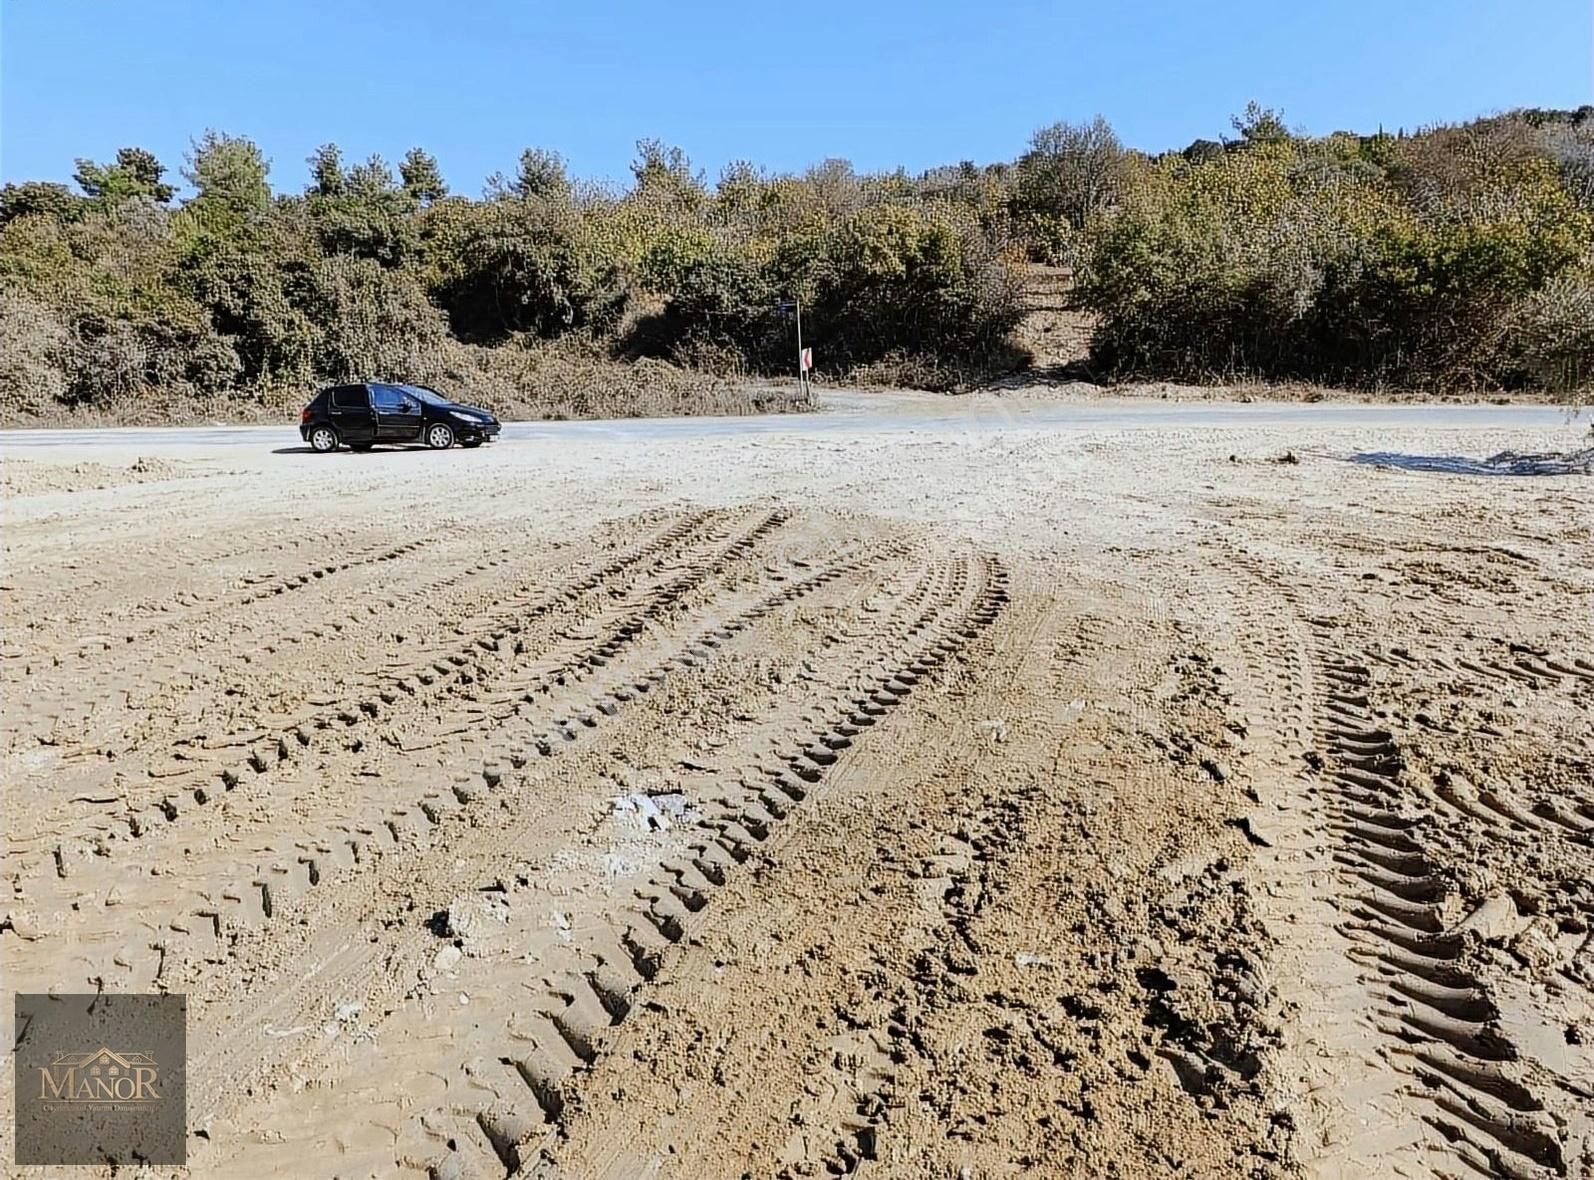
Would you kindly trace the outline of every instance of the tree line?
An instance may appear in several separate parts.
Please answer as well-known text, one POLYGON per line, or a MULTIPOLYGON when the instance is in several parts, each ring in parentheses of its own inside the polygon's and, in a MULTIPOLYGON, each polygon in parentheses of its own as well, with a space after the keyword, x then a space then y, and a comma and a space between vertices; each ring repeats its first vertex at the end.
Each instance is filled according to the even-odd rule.
POLYGON ((865 175, 834 159, 795 175, 736 162, 710 183, 679 148, 642 140, 625 186, 574 179, 558 154, 533 147, 475 198, 451 192, 433 156, 416 147, 394 166, 377 156, 352 162, 332 143, 313 151, 303 192, 274 193, 266 157, 250 139, 209 131, 194 142, 180 173, 191 193, 183 199, 153 154, 131 146, 107 161, 78 160, 73 185, 25 181, 0 188, 0 403, 12 415, 193 397, 268 405, 298 398, 319 382, 372 376, 450 386, 488 399, 525 385, 552 354, 607 366, 647 359, 687 371, 734 375, 782 372, 791 366, 789 326, 773 312, 778 299, 801 298, 824 372, 947 388, 1024 362, 1010 338, 1022 315, 1025 264, 1043 261, 1072 269, 1072 299, 1095 320, 1090 375, 1296 379, 1362 386, 1583 389, 1594 377, 1594 111, 1522 111, 1418 132, 1306 136, 1254 103, 1224 137, 1154 156, 1125 148, 1105 120, 1043 127, 1015 161, 865 175))

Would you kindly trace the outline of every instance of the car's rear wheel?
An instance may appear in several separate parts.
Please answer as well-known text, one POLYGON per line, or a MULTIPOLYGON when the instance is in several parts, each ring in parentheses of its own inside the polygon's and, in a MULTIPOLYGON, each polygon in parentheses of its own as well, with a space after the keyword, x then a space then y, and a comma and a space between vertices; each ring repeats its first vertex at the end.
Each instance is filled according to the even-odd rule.
POLYGON ((336 450, 339 444, 339 439, 336 431, 328 425, 319 425, 312 429, 309 436, 309 441, 312 449, 318 453, 330 453, 336 450))
POLYGON ((455 436, 452 428, 443 423, 435 423, 428 427, 425 433, 425 439, 427 446, 433 449, 447 449, 454 444, 455 436))

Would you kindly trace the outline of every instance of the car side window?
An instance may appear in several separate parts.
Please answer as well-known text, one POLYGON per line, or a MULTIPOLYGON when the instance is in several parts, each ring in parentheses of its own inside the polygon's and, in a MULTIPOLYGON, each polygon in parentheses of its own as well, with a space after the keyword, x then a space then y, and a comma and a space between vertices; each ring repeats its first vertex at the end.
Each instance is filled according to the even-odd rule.
POLYGON ((411 392, 399 386, 371 386, 371 397, 375 397, 377 410, 419 410, 419 403, 411 392))
POLYGON ((346 386, 337 388, 333 391, 332 402, 334 407, 342 409, 362 409, 368 407, 367 393, 364 386, 346 386))

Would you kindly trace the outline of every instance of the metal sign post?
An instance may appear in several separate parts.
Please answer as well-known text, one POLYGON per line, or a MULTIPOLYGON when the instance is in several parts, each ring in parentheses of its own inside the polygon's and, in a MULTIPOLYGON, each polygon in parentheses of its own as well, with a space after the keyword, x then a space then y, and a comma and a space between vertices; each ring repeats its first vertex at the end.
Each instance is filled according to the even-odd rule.
POLYGON ((806 401, 812 402, 811 390, 807 375, 808 370, 811 366, 810 353, 803 348, 802 337, 800 301, 795 297, 789 300, 779 300, 776 308, 777 314, 784 316, 790 314, 795 314, 796 330, 797 366, 800 388, 806 401))
POLYGON ((805 401, 810 400, 806 371, 803 364, 803 355, 801 321, 800 301, 794 298, 796 326, 798 369, 800 385, 805 401))

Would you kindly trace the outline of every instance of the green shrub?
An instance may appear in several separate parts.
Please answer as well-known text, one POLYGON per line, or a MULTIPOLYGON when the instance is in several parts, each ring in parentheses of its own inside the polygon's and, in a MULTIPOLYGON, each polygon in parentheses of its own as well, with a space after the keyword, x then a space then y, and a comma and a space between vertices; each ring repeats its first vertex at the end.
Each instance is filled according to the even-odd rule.
POLYGON ((1528 381, 1533 370, 1513 333, 1524 323, 1550 324, 1541 294, 1592 251, 1594 222, 1561 184, 1554 164, 1509 127, 1395 148, 1381 137, 1364 143, 1347 136, 1312 142, 1266 137, 1196 163, 1172 156, 1139 178, 1117 212, 1089 223, 1081 253, 1080 299, 1102 317, 1095 344, 1096 362, 1110 371, 1191 377, 1245 374, 1355 384, 1510 386, 1528 381))
POLYGON ((413 277, 386 269, 370 259, 343 256, 317 261, 295 293, 296 308, 316 329, 311 352, 312 371, 321 378, 342 381, 372 379, 426 383, 446 368, 443 356, 448 338, 446 321, 413 277))
POLYGON ((304 288, 307 268, 303 263, 285 268, 267 251, 256 249, 229 249, 203 258, 184 276, 190 292, 207 314, 214 331, 238 356, 238 373, 250 384, 268 387, 309 382, 314 376, 313 362, 317 338, 316 327, 290 295, 290 281, 304 288))
POLYGON ((550 337, 574 330, 602 328, 615 322, 623 308, 624 293, 615 264, 598 250, 584 213, 561 194, 497 199, 478 205, 459 203, 447 211, 447 220, 436 219, 431 249, 435 260, 434 294, 460 339, 481 342, 500 341, 519 331, 550 337))
POLYGON ((840 366, 874 362, 894 352, 977 361, 996 354, 1022 314, 1016 274, 968 212, 940 205, 922 207, 878 205, 855 214, 826 236, 824 254, 807 272, 814 289, 813 329, 840 366))
POLYGON ((16 218, 32 214, 41 214, 55 221, 69 221, 83 210, 88 203, 84 198, 73 193, 63 184, 48 182, 24 182, 20 184, 7 184, 0 188, 0 227, 16 218))
POLYGON ((1507 325, 1513 358, 1520 367, 1522 383, 1566 394, 1582 394, 1594 389, 1594 259, 1588 260, 1578 269, 1558 276, 1519 304, 1507 325))
POLYGON ((1072 236, 1082 230, 1091 217, 1118 202, 1131 174, 1130 158, 1108 123, 1099 116, 1087 124, 1054 123, 1033 133, 1029 150, 1017 162, 1012 201, 1015 220, 1038 260, 1054 263, 1069 260, 1072 236))
POLYGON ((791 372, 795 364, 795 324, 775 313, 776 302, 793 296, 802 301, 807 338, 824 368, 837 373, 890 356, 957 356, 970 367, 996 356, 1021 313, 1016 275, 972 214, 949 205, 870 204, 825 229, 770 239, 729 236, 693 240, 668 250, 668 266, 653 257, 646 271, 667 297, 659 328, 671 355, 681 359, 714 353, 717 368, 743 367, 756 372, 791 372), (730 355, 739 355, 741 365, 727 365, 730 355))

